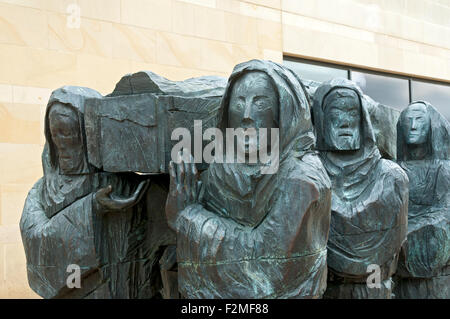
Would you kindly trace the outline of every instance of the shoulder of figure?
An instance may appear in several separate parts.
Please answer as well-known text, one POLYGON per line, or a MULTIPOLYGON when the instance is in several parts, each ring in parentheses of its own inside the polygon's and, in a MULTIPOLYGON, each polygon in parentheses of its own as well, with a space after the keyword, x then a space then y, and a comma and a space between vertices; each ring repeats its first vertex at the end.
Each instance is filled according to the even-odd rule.
POLYGON ((294 199, 296 194, 303 197, 305 192, 309 192, 313 199, 314 198, 319 199, 325 191, 330 191, 331 187, 331 183, 329 178, 319 159, 316 162, 317 166, 313 166, 306 162, 297 159, 290 163, 287 169, 281 172, 280 179, 281 179, 280 183, 285 190, 291 194, 293 194, 292 198, 294 199))
POLYGON ((301 158, 292 158, 289 164, 290 168, 288 178, 292 180, 292 182, 300 181, 301 182, 311 182, 315 184, 318 188, 331 188, 331 183, 330 179, 322 162, 320 158, 317 154, 313 153, 309 153, 301 158))
POLYGON ((381 170, 382 174, 385 174, 390 177, 394 179, 394 181, 404 183, 408 183, 409 181, 407 174, 401 167, 400 165, 393 161, 386 159, 380 159, 379 163, 381 170))
POLYGON ((44 177, 41 177, 32 187, 29 191, 27 196, 32 196, 37 193, 38 196, 40 196, 41 190, 43 186, 44 181, 44 177))

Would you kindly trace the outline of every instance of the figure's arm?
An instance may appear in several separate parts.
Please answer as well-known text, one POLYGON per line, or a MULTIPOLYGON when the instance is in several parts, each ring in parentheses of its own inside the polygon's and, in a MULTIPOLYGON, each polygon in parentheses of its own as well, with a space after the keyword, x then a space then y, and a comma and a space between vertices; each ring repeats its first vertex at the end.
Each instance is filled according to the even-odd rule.
POLYGON ((51 298, 57 296, 66 286, 66 282, 68 274, 67 267, 72 264, 80 266, 82 275, 89 272, 98 267, 94 243, 92 205, 92 194, 76 201, 49 219, 46 215, 41 203, 41 193, 42 179, 30 191, 26 200, 20 223, 21 233, 26 255, 28 276, 30 287, 44 298, 51 298))
POLYGON ((436 187, 436 195, 439 206, 449 209, 450 205, 450 190, 449 192, 450 186, 450 160, 442 160, 437 176, 436 187))
POLYGON ((42 179, 37 182, 29 192, 26 199, 20 222, 20 227, 22 234, 22 238, 25 242, 24 233, 34 233, 34 230, 44 224, 49 220, 45 214, 44 210, 41 204, 39 191, 43 181, 42 179))

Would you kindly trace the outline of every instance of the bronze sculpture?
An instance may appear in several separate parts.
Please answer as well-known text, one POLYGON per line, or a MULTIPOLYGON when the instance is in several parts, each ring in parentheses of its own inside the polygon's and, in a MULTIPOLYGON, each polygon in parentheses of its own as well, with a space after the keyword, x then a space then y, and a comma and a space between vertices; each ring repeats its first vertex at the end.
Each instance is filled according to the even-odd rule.
POLYGON ((395 290, 396 298, 450 298, 450 191, 450 123, 431 104, 421 101, 411 103, 402 113, 397 125, 397 146, 398 162, 408 175, 410 181, 409 190, 408 236, 402 248, 400 256, 395 290))
POLYGON ((179 289, 183 297, 190 298, 320 298, 326 286, 326 248, 330 214, 330 182, 317 156, 313 150, 314 140, 308 102, 302 84, 293 72, 273 62, 254 60, 237 65, 229 79, 220 110, 220 128, 224 129, 233 125, 259 129, 264 125, 280 129, 279 171, 275 174, 261 175, 260 171, 262 164, 212 163, 200 179, 194 165, 185 160, 178 165, 171 164, 171 183, 166 209, 169 226, 176 230, 179 289))
POLYGON ((332 199, 330 234, 328 244, 328 266, 330 277, 325 297, 330 298, 391 298, 390 278, 395 272, 400 248, 406 237, 408 197, 408 178, 401 168, 393 162, 381 158, 379 151, 375 143, 375 138, 363 93, 353 82, 345 79, 334 79, 321 85, 315 93, 313 111, 318 144, 322 161, 331 179, 333 192, 332 199), (367 269, 371 265, 378 265, 380 269, 380 289, 368 287, 366 282, 369 274, 367 269))
POLYGON ((319 298, 391 298, 393 290, 396 298, 449 298, 449 278, 450 135, 449 123, 428 102, 415 102, 402 112, 397 125, 397 140, 393 139, 398 114, 370 99, 350 80, 336 79, 308 89, 293 71, 270 61, 252 60, 236 66, 228 80, 218 77, 203 77, 174 82, 150 72, 141 72, 124 76, 110 95, 104 97, 92 89, 67 86, 54 91, 48 103, 45 119, 46 144, 42 156, 44 175, 31 189, 26 201, 20 225, 27 261, 29 284, 43 298, 319 298), (185 154, 179 154, 178 163, 170 162, 174 143, 170 136, 175 128, 182 127, 195 134, 194 120, 204 122, 206 128, 218 127, 224 136, 227 129, 256 131, 236 146, 226 138, 224 150, 230 145, 238 157, 230 158, 216 149, 215 163, 200 163, 185 154), (67 280, 74 265, 81 269, 81 288, 72 289, 67 280), (379 267, 379 288, 368 285, 371 266, 379 267), (277 156, 251 163, 252 156, 264 150, 277 156), (391 278, 396 271, 395 286, 391 286, 391 278), (394 159, 397 152, 398 164, 383 158, 394 159), (237 161, 243 153, 244 163, 237 161), (276 170, 268 170, 275 163, 276 170), (311 93, 314 100, 311 111, 311 93))
POLYGON ((45 119, 45 129, 46 143, 42 156, 44 175, 34 186, 27 197, 20 224, 27 260, 27 267, 30 286, 40 295, 46 298, 151 298, 159 293, 160 283, 148 279, 160 274, 154 254, 159 254, 148 240, 146 235, 149 229, 150 212, 162 210, 165 199, 165 192, 163 187, 158 186, 157 178, 152 183, 151 187, 152 198, 147 198, 149 181, 133 174, 113 174, 98 171, 88 163, 83 119, 84 105, 87 98, 99 98, 100 94, 90 89, 78 87, 63 87, 53 92, 48 104, 45 119), (81 277, 83 284, 79 289, 69 289, 67 285, 68 270, 69 265, 75 265, 81 269, 81 277))

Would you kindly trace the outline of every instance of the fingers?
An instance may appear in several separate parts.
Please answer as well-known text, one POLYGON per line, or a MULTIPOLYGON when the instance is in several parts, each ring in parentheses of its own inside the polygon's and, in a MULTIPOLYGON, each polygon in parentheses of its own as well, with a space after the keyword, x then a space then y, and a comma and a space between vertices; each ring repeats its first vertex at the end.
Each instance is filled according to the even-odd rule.
POLYGON ((198 177, 196 173, 197 173, 197 170, 194 161, 194 159, 191 154, 190 157, 190 174, 191 176, 190 181, 190 185, 193 199, 197 198, 196 197, 197 189, 196 181, 197 182, 198 177))
MULTIPOLYGON (((104 207, 109 208, 109 209, 114 207, 114 204, 113 206, 114 201, 108 196, 103 193, 97 194, 99 193, 97 193, 95 198, 97 202, 103 206, 104 207), (99 195, 101 196, 98 196, 99 195)), ((103 190, 107 189, 105 188, 106 189, 101 189, 103 190)))
POLYGON ((108 196, 112 191, 112 187, 113 186, 109 185, 107 187, 99 189, 96 193, 96 199, 97 197, 100 201, 101 200, 108 197, 108 196))
POLYGON ((185 177, 184 186, 186 193, 188 196, 188 198, 192 198, 193 193, 192 184, 191 185, 192 178, 191 167, 190 158, 183 160, 184 165, 185 177))
POLYGON ((140 202, 142 198, 146 192, 150 184, 150 180, 148 179, 146 180, 141 182, 138 187, 136 192, 134 193, 137 193, 137 201, 135 202, 140 202))
POLYGON ((135 192, 135 194, 138 193, 140 193, 143 188, 145 184, 145 181, 141 181, 143 182, 140 182, 135 192))
POLYGON ((173 180, 176 184, 177 180, 177 177, 176 170, 174 166, 174 162, 172 161, 170 161, 169 166, 169 173, 171 178, 171 182, 173 180))
POLYGON ((177 182, 178 186, 182 186, 184 185, 184 181, 185 175, 184 165, 181 152, 178 153, 179 160, 179 164, 177 164, 177 182))
POLYGON ((170 183, 169 188, 169 192, 173 194, 176 192, 177 188, 177 174, 174 162, 172 161, 170 161, 169 165, 170 183))
POLYGON ((199 178, 197 169, 194 160, 193 156, 190 154, 185 154, 182 162, 184 169, 185 174, 183 186, 188 197, 192 201, 196 201, 198 191, 197 182, 199 178))
POLYGON ((178 157, 177 161, 171 161, 169 164, 169 172, 171 180, 170 193, 183 203, 180 207, 190 203, 195 203, 199 195, 200 188, 198 182, 199 178, 199 174, 194 162, 193 156, 188 152, 183 152, 185 153, 178 152, 178 157))
POLYGON ((150 184, 150 180, 146 180, 141 182, 140 182, 138 186, 131 197, 126 199, 115 199, 116 203, 119 204, 119 202, 122 206, 122 208, 132 206, 141 201, 141 200, 147 189, 150 184))
POLYGON ((183 162, 182 162, 176 167, 178 168, 177 172, 178 180, 178 188, 182 188, 184 187, 185 175, 185 171, 183 162))
POLYGON ((197 202, 201 202, 202 198, 202 181, 198 180, 196 184, 197 184, 196 196, 196 200, 197 202))

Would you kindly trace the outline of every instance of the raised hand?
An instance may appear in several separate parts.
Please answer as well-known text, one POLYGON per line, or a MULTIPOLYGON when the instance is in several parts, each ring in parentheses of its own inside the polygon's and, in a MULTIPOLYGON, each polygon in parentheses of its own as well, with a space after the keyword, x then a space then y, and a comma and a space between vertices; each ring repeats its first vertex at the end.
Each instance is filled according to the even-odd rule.
POLYGON ((145 193, 150 183, 150 180, 146 180, 141 182, 138 186, 136 190, 130 197, 126 198, 119 197, 112 194, 112 187, 110 184, 108 187, 98 190, 94 196, 94 200, 100 205, 103 211, 118 211, 127 209, 132 207, 140 201, 145 193))
POLYGON ((169 165, 170 181, 170 185, 169 192, 166 203, 166 215, 169 225, 173 225, 174 222, 178 213, 188 206, 199 202, 200 191, 202 183, 199 179, 199 174, 195 165, 193 157, 189 154, 188 160, 186 160, 186 156, 182 157, 181 153, 179 153, 179 165, 171 161, 169 165))

